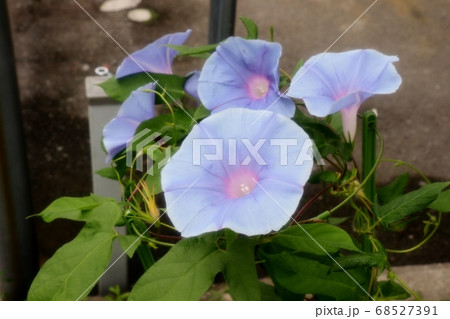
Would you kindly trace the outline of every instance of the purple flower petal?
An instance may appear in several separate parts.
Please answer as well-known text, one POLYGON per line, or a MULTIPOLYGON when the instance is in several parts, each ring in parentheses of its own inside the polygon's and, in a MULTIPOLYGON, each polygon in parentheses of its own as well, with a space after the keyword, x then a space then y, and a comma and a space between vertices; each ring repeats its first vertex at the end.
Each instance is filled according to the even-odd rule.
POLYGON ((129 56, 125 58, 117 70, 116 78, 121 78, 134 73, 146 72, 172 74, 172 62, 177 53, 177 51, 166 46, 167 44, 180 45, 184 43, 191 33, 191 29, 184 32, 180 32, 166 35, 148 45, 144 48, 133 53, 129 56))
POLYGON ((198 94, 198 80, 200 76, 200 72, 198 71, 193 71, 188 74, 189 78, 186 81, 184 87, 185 92, 189 94, 191 96, 200 101, 200 98, 198 94))
POLYGON ((125 148, 128 143, 133 137, 138 126, 142 122, 155 116, 155 110, 154 105, 155 97, 153 92, 147 92, 144 90, 155 90, 155 83, 150 83, 132 92, 130 96, 126 99, 120 108, 117 116, 110 121, 103 129, 103 143, 108 155, 107 154, 106 163, 110 162, 114 156, 118 154, 121 150, 125 148))
POLYGON ((183 142, 177 153, 170 159, 161 172, 161 181, 165 196, 168 214, 175 227, 186 237, 198 235, 207 232, 227 228, 246 235, 266 234, 274 230, 278 230, 290 220, 290 216, 295 212, 303 192, 303 187, 310 175, 313 161, 311 152, 304 152, 304 143, 310 140, 306 133, 289 118, 269 111, 256 111, 243 108, 232 108, 209 116, 193 129, 183 142))
MULTIPOLYGON (((354 108, 358 109, 361 103, 374 94, 386 94, 395 92, 401 84, 402 80, 392 63, 398 61, 397 56, 387 56, 375 50, 368 49, 364 50, 356 50, 339 53, 326 53, 313 56, 297 72, 287 93, 288 96, 303 99, 309 112, 313 115, 322 117, 347 108, 354 108)), ((356 127, 356 111, 344 111, 342 115, 350 118, 344 119, 344 132, 353 139, 356 127)))
POLYGON ((278 88, 279 82, 279 74, 278 65, 281 54, 281 46, 277 43, 273 43, 260 40, 247 40, 237 37, 230 37, 216 48, 216 52, 208 58, 201 72, 198 82, 198 93, 204 106, 214 113, 232 107, 243 107, 256 110, 268 110, 292 117, 295 111, 295 103, 288 98, 282 95, 278 88))

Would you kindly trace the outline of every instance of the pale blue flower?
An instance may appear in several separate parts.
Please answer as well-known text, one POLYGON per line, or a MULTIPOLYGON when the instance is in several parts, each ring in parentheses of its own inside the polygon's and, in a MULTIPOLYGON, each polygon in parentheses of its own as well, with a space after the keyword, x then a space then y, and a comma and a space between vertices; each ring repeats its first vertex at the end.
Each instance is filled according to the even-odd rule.
POLYGON ((289 118, 269 111, 258 111, 241 108, 234 108, 213 114, 195 126, 179 148, 161 171, 161 181, 167 205, 167 213, 175 227, 186 237, 194 236, 207 232, 228 228, 236 232, 247 235, 265 234, 278 230, 290 220, 290 216, 295 212, 303 193, 303 188, 310 175, 313 163, 310 140, 305 132, 289 118))
POLYGON ((204 106, 214 113, 232 107, 243 107, 255 110, 268 110, 292 117, 295 111, 295 105, 293 101, 279 92, 279 60, 282 49, 280 44, 259 40, 248 40, 237 37, 230 37, 218 46, 215 51, 205 62, 198 81, 198 93, 204 106))
POLYGON ((194 98, 198 100, 200 100, 200 98, 198 94, 198 81, 200 74, 200 72, 196 70, 197 71, 193 71, 186 75, 190 77, 186 80, 184 87, 185 92, 194 98))
POLYGON ((153 92, 149 92, 148 90, 155 90, 155 83, 150 83, 132 92, 130 96, 124 101, 118 112, 117 116, 110 121, 103 129, 103 143, 107 153, 106 163, 110 162, 112 158, 125 148, 132 139, 139 124, 144 121, 154 117, 155 115, 155 96, 153 92))
POLYGON ((398 57, 385 55, 373 49, 362 49, 339 53, 331 53, 319 54, 312 57, 298 70, 293 79, 287 95, 296 98, 303 99, 309 112, 313 115, 321 117, 341 111, 343 123, 343 130, 346 138, 353 141, 356 131, 357 112, 361 103, 374 94, 386 94, 395 92, 401 84, 402 80, 392 63, 398 61, 398 57))
POLYGON ((180 45, 184 43, 191 33, 191 29, 184 32, 180 32, 166 35, 146 46, 146 47, 131 54, 131 56, 125 58, 117 70, 116 78, 121 78, 134 73, 147 72, 168 74, 172 74, 172 62, 177 53, 176 49, 169 48, 166 44, 176 45, 180 45))

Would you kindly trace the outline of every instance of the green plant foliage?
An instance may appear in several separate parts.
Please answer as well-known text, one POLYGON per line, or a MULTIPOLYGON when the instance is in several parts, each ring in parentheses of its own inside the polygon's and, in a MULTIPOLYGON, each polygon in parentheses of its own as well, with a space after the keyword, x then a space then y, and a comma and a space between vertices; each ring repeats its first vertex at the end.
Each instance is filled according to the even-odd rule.
POLYGON ((45 210, 38 214, 45 222, 49 223, 58 218, 61 218, 92 223, 95 222, 101 223, 104 219, 101 211, 97 212, 93 215, 92 210, 105 203, 111 203, 115 204, 115 199, 102 197, 92 194, 91 196, 81 197, 82 198, 72 197, 62 197, 56 200, 48 206, 45 210))
POLYGON ((120 246, 122 250, 126 253, 129 258, 132 258, 136 250, 139 246, 141 243, 141 238, 135 235, 119 235, 117 238, 120 246))
POLYGON ((396 179, 389 184, 383 187, 377 188, 377 198, 381 204, 386 204, 391 201, 395 199, 403 194, 409 181, 409 173, 404 173, 399 175, 396 179))
POLYGON ((241 22, 243 23, 247 31, 247 39, 257 39, 258 37, 258 28, 255 22, 252 20, 248 18, 244 17, 240 17, 241 22))
MULTIPOLYGON (((81 215, 77 220, 84 220, 86 224, 75 239, 61 247, 42 267, 31 285, 28 295, 28 300, 76 300, 83 299, 90 291, 106 269, 111 258, 112 242, 118 236, 113 227, 121 218, 121 210, 115 202, 106 201, 84 212, 79 211, 81 215)), ((62 211, 61 216, 55 217, 75 219, 75 214, 67 214, 70 210, 71 204, 77 203, 80 208, 87 198, 76 201, 76 199, 59 201, 41 214, 51 219, 57 214, 54 210, 57 205, 62 211)))
POLYGON ((209 57, 210 53, 216 49, 217 45, 218 44, 210 44, 208 45, 193 47, 182 45, 166 45, 169 47, 174 49, 178 52, 177 56, 187 56, 201 58, 205 58, 209 57))
POLYGON ((440 193, 435 201, 432 202, 428 207, 428 208, 436 210, 442 212, 446 213, 450 212, 450 190, 446 190, 446 191, 440 193))
POLYGON ((300 226, 294 225, 280 232, 272 238, 271 242, 265 245, 267 250, 271 251, 271 247, 280 247, 291 251, 298 252, 321 255, 332 254, 338 252, 341 248, 350 251, 361 251, 355 245, 349 234, 339 227, 324 223, 316 223, 314 224, 300 224, 300 226))
POLYGON ((230 288, 229 292, 234 300, 260 300, 261 298, 260 286, 255 266, 254 253, 255 241, 247 237, 242 237, 235 240, 225 252, 223 268, 223 272, 226 280, 230 288))
POLYGON ((400 220, 412 214, 420 211, 435 201, 443 189, 450 185, 450 182, 440 182, 436 183, 428 184, 421 188, 403 195, 393 200, 382 206, 375 205, 374 210, 375 214, 383 225, 387 226, 392 223, 400 220))
POLYGON ((198 237, 184 239, 179 242, 161 259, 140 278, 131 292, 129 300, 198 300, 212 284, 215 277, 219 272, 223 272, 230 289, 230 293, 235 300, 260 300, 260 290, 254 261, 252 253, 255 245, 254 240, 244 237, 235 239, 228 248, 222 247, 221 243, 225 238, 219 237, 217 233, 209 233, 198 237))
POLYGON ((216 275, 221 270, 223 254, 218 248, 216 244, 217 237, 216 234, 207 234, 202 236, 184 239, 179 242, 162 258, 153 265, 138 281, 130 293, 129 300, 198 300, 207 290, 213 282, 216 275))
POLYGON ((114 99, 121 102, 125 101, 133 91, 146 84, 153 82, 157 82, 156 91, 160 93, 155 95, 155 104, 164 104, 164 99, 171 103, 172 103, 184 96, 184 83, 186 78, 177 75, 169 74, 164 74, 145 72, 133 74, 119 79, 112 77, 100 84, 100 86, 110 98, 114 99), (161 94, 164 98, 163 100, 159 94, 161 94))

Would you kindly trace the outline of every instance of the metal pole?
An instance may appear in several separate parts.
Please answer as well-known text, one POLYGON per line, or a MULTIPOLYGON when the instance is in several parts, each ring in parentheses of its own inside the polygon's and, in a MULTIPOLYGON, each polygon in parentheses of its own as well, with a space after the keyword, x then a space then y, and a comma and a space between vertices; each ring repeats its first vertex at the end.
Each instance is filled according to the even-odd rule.
POLYGON ((209 30, 208 43, 217 43, 234 34, 234 28, 236 9, 236 0, 210 0, 210 13, 209 30))
POLYGON ((5 268, 1 270, 0 284, 6 280, 8 281, 5 299, 24 299, 30 284, 37 270, 37 263, 34 231, 31 220, 25 220, 32 212, 28 176, 28 172, 24 141, 17 82, 6 0, 0 0, 0 131, 0 222, 1 239, 0 244, 0 266, 5 268))

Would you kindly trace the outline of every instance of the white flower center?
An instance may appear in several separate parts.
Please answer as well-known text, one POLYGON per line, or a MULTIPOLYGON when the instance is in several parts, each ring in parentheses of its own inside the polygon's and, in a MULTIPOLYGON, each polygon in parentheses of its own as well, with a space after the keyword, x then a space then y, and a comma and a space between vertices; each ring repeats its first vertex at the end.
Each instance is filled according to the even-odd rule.
POLYGON ((260 76, 254 76, 249 82, 248 86, 248 90, 250 95, 253 99, 258 100, 266 96, 269 90, 269 86, 270 82, 269 81, 266 77, 260 76))
POLYGON ((240 170, 232 174, 226 179, 225 184, 225 190, 227 195, 232 198, 239 198, 247 195, 251 193, 255 187, 257 183, 257 177, 252 171, 248 170, 240 170))

